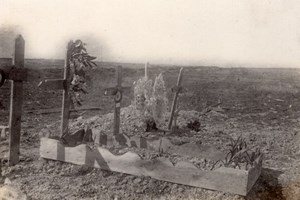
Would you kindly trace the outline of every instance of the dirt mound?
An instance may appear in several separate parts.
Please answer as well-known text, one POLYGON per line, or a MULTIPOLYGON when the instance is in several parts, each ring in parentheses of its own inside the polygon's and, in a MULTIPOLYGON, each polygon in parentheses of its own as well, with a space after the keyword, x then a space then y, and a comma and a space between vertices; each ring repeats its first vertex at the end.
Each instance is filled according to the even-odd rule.
MULTIPOLYGON (((146 124, 145 122, 139 113, 139 111, 135 109, 134 105, 129 105, 131 106, 121 108, 120 122, 121 120, 120 128, 120 132, 129 136, 138 135, 144 133, 146 129, 146 124)), ((75 122, 70 125, 72 131, 76 131, 76 130, 88 127, 89 129, 95 128, 101 131, 101 133, 110 134, 112 133, 113 127, 114 117, 113 113, 109 113, 101 116, 95 116, 85 119, 81 117, 75 120, 75 122)), ((197 121, 202 121, 203 115, 202 113, 195 111, 179 111, 176 124, 180 130, 181 129, 185 130, 189 129, 188 124, 197 121)), ((169 111, 166 115, 166 119, 162 122, 160 127, 157 127, 161 130, 167 130, 168 120, 170 115, 169 111)), ((224 117, 224 114, 216 115, 214 111, 214 113, 208 113, 209 116, 214 117, 224 117)))

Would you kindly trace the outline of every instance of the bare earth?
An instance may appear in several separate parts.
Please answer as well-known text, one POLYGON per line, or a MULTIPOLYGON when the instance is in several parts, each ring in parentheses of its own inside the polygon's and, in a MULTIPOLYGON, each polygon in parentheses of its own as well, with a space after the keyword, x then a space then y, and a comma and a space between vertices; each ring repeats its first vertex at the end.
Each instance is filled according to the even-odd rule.
MULTIPOLYGON (((194 110, 200 112, 221 101, 222 112, 211 112, 200 119, 202 129, 193 137, 205 144, 211 146, 227 145, 222 143, 222 138, 228 136, 234 137, 240 135, 247 139, 248 143, 258 145, 264 154, 263 170, 262 175, 246 199, 280 200, 285 199, 300 199, 300 100, 300 82, 299 71, 295 69, 242 69, 202 68, 185 68, 183 79, 184 93, 180 95, 179 102, 181 109, 190 113, 194 110)), ((57 69, 53 67, 62 64, 57 61, 32 61, 27 61, 27 67, 35 68, 39 63, 45 68, 36 73, 42 73, 38 79, 25 83, 24 113, 22 121, 21 161, 17 166, 7 167, 5 163, 8 150, 8 138, 1 138, 0 145, 0 154, 3 159, 2 175, 9 178, 14 186, 27 195, 28 199, 151 199, 245 199, 240 196, 181 185, 155 180, 148 177, 138 177, 54 161, 43 160, 39 158, 39 139, 49 127, 57 127, 50 131, 58 132, 60 120, 60 113, 42 114, 36 112, 40 109, 59 108, 61 104, 61 91, 42 91, 37 86, 40 79, 47 78, 62 78, 62 69, 57 69)), ((94 116, 100 116, 113 111, 113 99, 103 96, 104 88, 114 86, 114 69, 108 67, 116 64, 106 64, 96 68, 89 73, 90 92, 84 99, 84 106, 100 107, 101 111, 91 111, 72 113, 74 123, 78 114, 84 119, 94 116)), ((168 97, 171 101, 172 95, 170 88, 175 85, 179 68, 166 68, 155 66, 150 68, 150 78, 162 72, 168 89, 168 97)), ((0 125, 7 125, 8 121, 9 95, 9 82, 0 89, 0 125)), ((123 72, 123 85, 131 86, 134 81, 143 76, 143 69, 125 68, 123 72)), ((124 108, 129 105, 134 97, 132 93, 126 93, 122 103, 124 108)))

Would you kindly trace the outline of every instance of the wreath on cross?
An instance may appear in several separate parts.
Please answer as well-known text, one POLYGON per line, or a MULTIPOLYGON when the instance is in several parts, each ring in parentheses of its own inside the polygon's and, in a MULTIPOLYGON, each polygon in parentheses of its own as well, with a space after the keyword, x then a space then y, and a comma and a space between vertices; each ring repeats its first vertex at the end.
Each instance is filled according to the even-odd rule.
POLYGON ((86 75, 87 71, 97 66, 95 62, 93 61, 97 58, 89 55, 85 47, 86 44, 84 43, 80 40, 77 40, 71 44, 69 48, 70 53, 70 57, 69 59, 71 74, 70 87, 70 91, 71 103, 73 106, 78 105, 78 106, 82 106, 82 95, 88 93, 87 88, 87 84, 86 75))

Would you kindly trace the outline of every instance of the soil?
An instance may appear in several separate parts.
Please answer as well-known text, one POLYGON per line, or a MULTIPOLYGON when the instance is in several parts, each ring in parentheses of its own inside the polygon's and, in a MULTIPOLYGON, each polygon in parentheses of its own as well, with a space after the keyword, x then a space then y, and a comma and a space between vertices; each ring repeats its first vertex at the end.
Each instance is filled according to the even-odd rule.
MULTIPOLYGON (((277 200, 286 199, 300 199, 300 117, 300 82, 299 71, 295 69, 232 69, 209 67, 187 67, 184 72, 183 81, 184 91, 179 98, 179 108, 191 117, 195 112, 208 113, 198 118, 201 126, 199 131, 192 131, 193 135, 188 135, 191 131, 176 136, 183 143, 186 137, 194 139, 209 147, 224 148, 223 138, 243 136, 249 144, 258 146, 264 154, 262 175, 248 195, 247 199, 277 200), (207 111, 214 105, 221 101, 220 110, 207 111)), ((49 131, 58 133, 60 124, 60 113, 38 114, 34 110, 53 108, 59 108, 61 104, 61 92, 40 90, 37 86, 40 80, 46 78, 62 78, 62 69, 53 68, 52 65, 58 66, 61 61, 29 60, 26 64, 37 71, 39 78, 25 83, 22 123, 21 152, 21 163, 11 167, 6 166, 6 159, 3 158, 2 175, 10 180, 12 185, 26 195, 28 199, 225 199, 245 199, 245 197, 227 193, 208 190, 155 180, 148 177, 138 177, 55 161, 44 160, 39 157, 39 139, 49 131), (37 69, 37 65, 42 65, 43 69, 37 69)), ((90 90, 84 100, 84 106, 98 106, 102 110, 72 113, 70 123, 75 123, 80 119, 85 120, 94 116, 99 117, 113 111, 113 99, 104 95, 104 88, 115 85, 114 74, 114 69, 106 67, 118 65, 113 63, 103 65, 89 73, 89 80, 90 90)), ((152 66, 149 72, 150 78, 162 71, 166 82, 166 87, 170 88, 175 85, 179 69, 175 67, 168 67, 152 66)), ((8 125, 9 96, 10 84, 6 83, 0 89, 0 125, 8 125)), ((123 72, 123 85, 131 86, 134 81, 143 76, 143 69, 125 68, 123 72)), ((2 158, 7 157, 8 149, 8 136, 2 136, 0 143, 0 154, 2 158)), ((122 107, 130 106, 133 97, 132 91, 123 94, 122 107)), ((172 92, 168 90, 168 99, 172 100, 172 92)))

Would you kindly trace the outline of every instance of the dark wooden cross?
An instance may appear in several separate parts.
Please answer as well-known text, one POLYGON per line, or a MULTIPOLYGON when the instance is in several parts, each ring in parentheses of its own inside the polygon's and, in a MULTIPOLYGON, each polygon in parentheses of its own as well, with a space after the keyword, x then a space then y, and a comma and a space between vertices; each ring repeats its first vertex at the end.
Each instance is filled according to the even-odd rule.
POLYGON ((177 82, 177 85, 173 88, 172 89, 173 93, 174 91, 175 93, 173 100, 171 111, 170 119, 169 120, 168 129, 170 130, 172 128, 172 124, 174 116, 175 111, 177 106, 177 101, 179 93, 182 91, 181 83, 182 79, 182 76, 183 68, 181 68, 179 74, 177 82))
POLYGON ((122 87, 122 66, 118 66, 116 70, 116 85, 115 87, 107 88, 105 90, 105 95, 115 96, 114 97, 115 104, 114 113, 114 128, 113 132, 115 136, 119 134, 120 132, 120 116, 121 102, 124 90, 127 90, 131 88, 129 87, 122 87))
POLYGON ((70 83, 72 79, 70 75, 70 67, 71 47, 74 41, 70 41, 67 46, 67 51, 65 60, 64 71, 64 78, 62 79, 51 79, 40 82, 39 87, 44 88, 50 90, 63 90, 62 108, 61 121, 61 137, 65 136, 68 132, 69 117, 70 107, 70 96, 69 92, 70 88, 70 83))
POLYGON ((11 80, 11 91, 10 104, 9 127, 9 149, 8 162, 9 166, 15 165, 19 162, 20 146, 21 119, 22 113, 23 91, 23 81, 27 81, 27 69, 24 68, 24 61, 25 45, 25 41, 20 34, 15 40, 15 45, 14 56, 12 66, 1 67, 0 72, 0 88, 6 79, 11 80))

